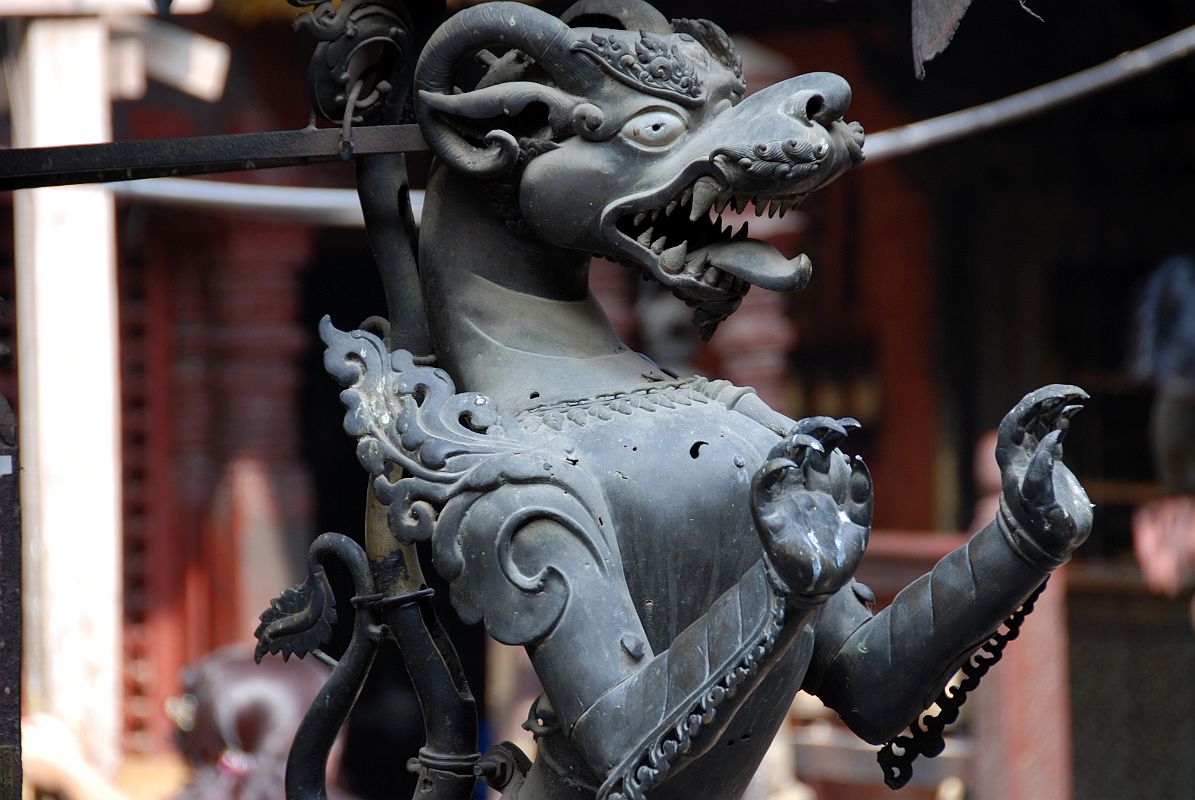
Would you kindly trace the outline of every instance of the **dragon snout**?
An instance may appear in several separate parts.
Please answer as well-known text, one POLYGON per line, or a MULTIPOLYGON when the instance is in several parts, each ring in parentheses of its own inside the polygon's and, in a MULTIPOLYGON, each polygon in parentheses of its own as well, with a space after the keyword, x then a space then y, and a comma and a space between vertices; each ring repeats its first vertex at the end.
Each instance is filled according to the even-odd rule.
POLYGON ((766 88, 745 100, 719 133, 735 136, 752 135, 750 144, 724 144, 711 150, 710 158, 720 165, 725 180, 731 189, 759 191, 759 180, 776 181, 785 184, 772 190, 806 193, 831 180, 848 167, 862 160, 862 128, 856 124, 845 124, 842 119, 851 102, 851 89, 846 80, 836 74, 823 72, 801 75, 766 88))
POLYGON ((719 148, 711 154, 713 159, 722 163, 724 171, 728 178, 737 173, 753 178, 784 180, 803 178, 817 171, 831 149, 831 140, 826 136, 793 137, 762 142, 749 146, 727 146, 719 148))

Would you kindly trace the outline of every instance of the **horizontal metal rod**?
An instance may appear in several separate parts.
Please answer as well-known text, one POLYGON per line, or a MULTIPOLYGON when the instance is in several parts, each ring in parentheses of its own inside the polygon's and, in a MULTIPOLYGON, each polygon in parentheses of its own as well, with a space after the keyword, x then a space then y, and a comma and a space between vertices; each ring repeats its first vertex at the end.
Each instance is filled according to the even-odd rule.
MULTIPOLYGON (((416 125, 378 125, 352 129, 352 149, 342 148, 340 129, 330 128, 280 132, 237 134, 0 151, 0 191, 66 184, 108 182, 235 171, 329 162, 361 155, 428 150, 416 125)), ((867 136, 867 164, 896 158, 1020 120, 1144 74, 1195 52, 1195 25, 1092 68, 996 101, 867 136)))
POLYGON ((98 144, 0 150, 0 192, 43 186, 107 182, 248 170, 349 160, 356 156, 404 152, 424 151, 428 148, 415 124, 365 126, 352 129, 351 147, 342 146, 340 128, 308 128, 303 130, 128 141, 98 144))

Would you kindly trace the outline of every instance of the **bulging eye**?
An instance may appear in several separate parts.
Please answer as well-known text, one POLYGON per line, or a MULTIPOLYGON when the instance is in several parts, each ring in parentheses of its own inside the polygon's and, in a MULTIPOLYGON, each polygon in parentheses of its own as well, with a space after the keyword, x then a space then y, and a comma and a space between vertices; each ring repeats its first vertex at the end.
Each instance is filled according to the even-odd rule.
POLYGON ((685 130, 685 122, 678 114, 664 110, 654 110, 637 115, 626 123, 620 133, 623 137, 637 144, 648 147, 661 147, 673 143, 685 130))

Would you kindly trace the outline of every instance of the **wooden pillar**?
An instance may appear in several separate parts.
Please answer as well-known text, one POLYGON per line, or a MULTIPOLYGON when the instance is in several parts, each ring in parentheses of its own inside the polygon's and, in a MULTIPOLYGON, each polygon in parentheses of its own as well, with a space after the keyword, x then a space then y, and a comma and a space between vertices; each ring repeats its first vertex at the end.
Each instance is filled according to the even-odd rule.
MULTIPOLYGON (((14 198, 16 251, 20 429, 24 461, 21 485, 24 526, 27 710, 49 712, 69 723, 92 761, 110 772, 120 755, 121 481, 113 208, 111 195, 102 189, 69 187, 18 192, 14 198)), ((13 89, 14 145, 28 147, 104 141, 110 137, 107 25, 94 17, 32 20, 24 28, 13 89)))
POLYGON ((1052 575, 1049 586, 1036 603, 1033 613, 1025 620, 1018 638, 1009 643, 1001 660, 985 678, 975 695, 973 716, 975 797, 979 800, 1070 800, 1072 793, 1071 727, 1065 569, 1052 575))
POLYGON ((224 600, 222 612, 232 625, 219 636, 226 641, 249 638, 269 600, 301 577, 312 530, 311 476, 301 457, 298 399, 303 351, 318 344, 315 330, 303 330, 297 323, 300 308, 301 272, 311 257, 310 229, 293 226, 273 225, 255 220, 251 225, 230 224, 221 263, 215 265, 210 287, 215 324, 210 342, 211 366, 217 393, 218 446, 222 461, 209 516, 208 541, 239 566, 234 586, 217 587, 216 601, 224 600))

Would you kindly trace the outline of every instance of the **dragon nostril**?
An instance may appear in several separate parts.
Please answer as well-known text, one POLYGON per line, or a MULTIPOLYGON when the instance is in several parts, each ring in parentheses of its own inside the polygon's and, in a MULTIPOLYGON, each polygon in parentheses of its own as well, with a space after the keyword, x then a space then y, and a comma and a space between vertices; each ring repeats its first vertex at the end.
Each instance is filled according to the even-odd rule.
POLYGON ((811 120, 816 119, 825 107, 825 98, 819 93, 811 93, 807 98, 803 110, 803 115, 806 120, 811 120))
POLYGON ((827 112, 827 100, 824 94, 820 91, 809 89, 803 89, 796 92, 786 103, 786 109, 789 114, 806 124, 812 123, 827 112))

